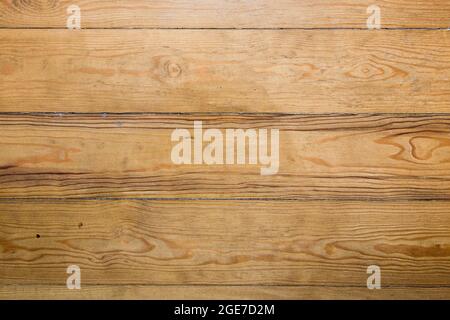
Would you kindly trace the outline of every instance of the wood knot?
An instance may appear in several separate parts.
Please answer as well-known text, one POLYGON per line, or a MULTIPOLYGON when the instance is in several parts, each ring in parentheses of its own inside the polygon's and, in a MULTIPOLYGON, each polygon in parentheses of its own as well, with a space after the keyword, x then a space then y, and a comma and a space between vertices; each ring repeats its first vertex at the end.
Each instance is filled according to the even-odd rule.
POLYGON ((441 159, 448 151, 440 150, 443 148, 447 149, 450 145, 450 140, 442 137, 432 136, 426 136, 414 136, 409 139, 409 143, 411 147, 411 154, 415 159, 434 163, 444 161, 441 159))
POLYGON ((369 79, 374 78, 381 77, 389 70, 384 70, 382 67, 374 65, 370 63, 364 63, 362 64, 357 66, 352 70, 346 73, 347 76, 352 78, 361 79, 369 79))
POLYGON ((164 69, 167 76, 171 78, 175 78, 179 77, 182 73, 182 69, 179 64, 170 61, 166 61, 164 65, 164 69))

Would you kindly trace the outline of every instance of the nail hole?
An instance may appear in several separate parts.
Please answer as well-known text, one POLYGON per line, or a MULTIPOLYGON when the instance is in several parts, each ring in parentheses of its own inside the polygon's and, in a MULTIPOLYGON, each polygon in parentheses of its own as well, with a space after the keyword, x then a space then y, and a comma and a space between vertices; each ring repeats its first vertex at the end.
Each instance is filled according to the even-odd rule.
POLYGON ((36 234, 36 238, 40 238, 41 237, 40 234, 36 234))

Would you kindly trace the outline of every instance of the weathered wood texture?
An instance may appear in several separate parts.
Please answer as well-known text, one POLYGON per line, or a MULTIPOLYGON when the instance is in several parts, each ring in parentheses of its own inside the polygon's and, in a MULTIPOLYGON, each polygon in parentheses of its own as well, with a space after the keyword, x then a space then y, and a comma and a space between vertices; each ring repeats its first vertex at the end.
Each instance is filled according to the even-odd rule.
POLYGON ((15 1, 0 1, 0 298, 210 299, 323 298, 334 299, 450 299, 450 59, 450 31, 444 30, 450 26, 450 1, 384 0, 287 0, 221 1, 157 0, 97 1, 79 0, 82 31, 66 31, 67 7, 74 2, 57 0, 15 1), (277 175, 260 176, 261 165, 174 165, 171 160, 171 132, 178 128, 192 129, 194 120, 202 120, 204 128, 280 129, 280 167, 277 175), (66 267, 72 263, 82 267, 82 291, 66 289, 66 267), (382 269, 382 290, 366 289, 366 268, 373 263, 382 269), (382 30, 366 31, 367 6, 380 6, 382 30))
POLYGON ((372 32, 353 30, 88 30, 77 32, 62 30, 0 30, 0 111, 79 112, 289 112, 303 113, 344 112, 412 112, 429 113, 450 111, 450 31, 403 30, 372 32))
MULTIPOLYGON (((135 0, 117 1, 103 0, 78 0, 74 2, 81 8, 83 28, 366 28, 367 7, 374 4, 381 8, 382 26, 386 28, 448 28, 450 19, 450 0, 443 0, 416 1, 412 0, 346 0, 341 1, 329 0, 264 0, 244 1, 236 0, 135 0)), ((13 28, 65 28, 68 15, 65 10, 75 1, 63 0, 52 1, 42 0, 26 1, 22 0, 14 1, 0 1, 0 27, 13 28)))
POLYGON ((424 287, 387 287, 380 290, 369 290, 365 287, 358 287, 294 286, 257 286, 239 285, 235 286, 225 285, 214 286, 208 285, 177 285, 173 286, 155 285, 84 285, 81 290, 69 290, 61 285, 0 285, 0 299, 74 299, 81 300, 104 299, 139 299, 152 299, 156 300, 165 299, 185 299, 189 300, 198 299, 206 300, 219 299, 237 300, 242 299, 286 299, 290 300, 307 299, 336 299, 341 300, 346 299, 350 300, 359 299, 386 299, 390 300, 401 299, 408 299, 441 300, 450 298, 449 288, 436 286, 424 287))
POLYGON ((0 148, 0 198, 87 198, 92 197, 131 198, 135 197, 158 198, 235 198, 358 199, 388 200, 415 199, 450 199, 450 119, 448 115, 264 115, 143 115, 100 115, 3 115, 0 119, 0 148), (279 170, 276 175, 262 176, 260 172, 261 164, 231 165, 175 165, 171 158, 172 147, 178 143, 171 141, 171 133, 177 128, 192 129, 194 120, 202 120, 204 128, 217 128, 225 132, 224 128, 276 128, 280 130, 279 170))
MULTIPOLYGON (((395 291, 398 297, 412 298, 421 296, 423 290, 439 290, 438 298, 450 297, 450 209, 447 202, 400 202, 256 201, 135 201, 4 201, 0 203, 1 264, 0 271, 1 296, 10 285, 14 294, 21 295, 19 283, 24 284, 25 296, 42 286, 65 287, 66 269, 69 264, 78 264, 82 271, 82 283, 87 286, 99 286, 105 295, 119 297, 117 285, 125 285, 124 297, 154 297, 151 286, 140 290, 139 285, 172 286, 192 284, 199 285, 222 285, 263 286, 250 294, 248 289, 238 296, 277 297, 299 298, 304 297, 349 297, 370 297, 370 292, 366 288, 366 267, 375 263, 382 268, 382 284, 388 291, 373 297, 388 297, 395 291), (263 288, 277 285, 295 286, 285 292, 279 288, 263 288), (339 287, 345 288, 340 295, 339 287)), ((41 292, 42 297, 55 297, 59 292, 41 292)), ((169 295, 174 288, 161 289, 169 295)))

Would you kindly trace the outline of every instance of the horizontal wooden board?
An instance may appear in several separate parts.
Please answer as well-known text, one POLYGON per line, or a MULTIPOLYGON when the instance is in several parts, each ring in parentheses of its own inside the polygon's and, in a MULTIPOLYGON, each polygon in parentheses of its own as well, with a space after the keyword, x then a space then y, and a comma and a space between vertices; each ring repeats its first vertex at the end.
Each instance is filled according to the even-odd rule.
POLYGON ((63 30, 0 30, 0 111, 6 112, 134 112, 294 112, 298 113, 351 112, 418 112, 423 113, 450 112, 450 32, 441 30, 429 31, 400 30, 373 32, 354 30, 106 30, 85 30, 78 32, 63 30))
MULTIPOLYGON (((374 4, 381 8, 382 26, 388 28, 401 27, 448 28, 450 19, 450 0, 421 1, 407 0, 338 0, 254 0, 250 1, 228 0, 134 0, 120 1, 98 0, 77 0, 76 4, 81 8, 82 28, 366 28, 367 7, 374 4)), ((47 28, 65 28, 68 15, 65 10, 75 2, 66 0, 51 1, 45 0, 35 0, 31 1, 0 1, 0 28, 28 28, 32 27, 47 28)))
POLYGON ((314 115, 283 115, 119 114, 38 114, 4 114, 0 119, 0 198, 142 198, 215 198, 354 199, 391 200, 414 199, 450 199, 450 115, 340 115, 336 114, 314 115), (248 140, 246 151, 246 164, 173 164, 171 154, 178 141, 172 142, 170 137, 176 128, 187 128, 192 135, 194 121, 202 121, 203 130, 217 128, 225 137, 227 128, 236 129, 266 128, 279 130, 279 169, 275 175, 261 175, 261 169, 269 166, 260 163, 248 164, 248 140))
POLYGON ((388 287, 381 290, 371 290, 361 287, 335 287, 313 286, 233 286, 189 285, 185 286, 137 285, 84 285, 81 290, 69 290, 63 285, 0 285, 0 299, 4 300, 21 299, 59 299, 75 299, 79 300, 108 299, 138 299, 175 300, 182 299, 193 300, 197 299, 206 300, 216 299, 233 300, 244 300, 248 299, 257 300, 273 300, 284 299, 288 300, 309 299, 372 299, 394 300, 399 299, 427 299, 440 300, 450 298, 450 289, 443 287, 388 287))
MULTIPOLYGON (((114 201, 49 201, 0 201, 0 285, 5 286, 36 285, 65 287, 67 266, 75 264, 81 268, 81 286, 112 285, 171 285, 310 286, 312 296, 316 287, 319 292, 329 290, 332 295, 341 286, 344 296, 351 295, 352 290, 361 295, 367 283, 367 266, 376 264, 381 268, 382 287, 405 290, 410 297, 414 294, 414 288, 440 288, 447 298, 450 292, 450 208, 447 202, 351 202, 317 201, 114 201)), ((304 288, 294 288, 289 295, 305 295, 304 288)), ((148 293, 152 288, 147 288, 141 294, 137 288, 136 295, 148 293)))

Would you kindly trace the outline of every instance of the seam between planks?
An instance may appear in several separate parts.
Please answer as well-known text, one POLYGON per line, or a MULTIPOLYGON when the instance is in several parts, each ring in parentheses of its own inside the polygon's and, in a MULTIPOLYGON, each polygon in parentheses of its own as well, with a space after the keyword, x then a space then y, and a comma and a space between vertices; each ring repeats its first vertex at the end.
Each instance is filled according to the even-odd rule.
POLYGON ((395 116, 418 117, 450 116, 450 112, 446 113, 434 113, 402 112, 398 113, 392 112, 359 112, 355 113, 341 112, 324 112, 320 113, 302 112, 105 112, 28 112, 0 112, 0 116, 19 116, 23 115, 36 116, 50 116, 55 117, 67 115, 90 116, 121 115, 156 115, 154 116, 162 115, 185 116, 207 116, 215 115, 220 116, 278 116, 314 116, 318 117, 323 116, 357 116, 361 115, 368 116, 395 116))
MULTIPOLYGON (((115 286, 119 287, 124 286, 132 286, 155 287, 281 287, 279 288, 288 287, 298 288, 305 287, 332 288, 358 288, 367 289, 367 286, 351 285, 336 285, 332 284, 328 285, 314 284, 262 284, 255 283, 251 284, 218 284, 212 283, 180 284, 163 284, 141 283, 122 283, 118 284, 106 283, 90 283, 84 285, 85 287, 104 286, 115 286)), ((405 285, 383 285, 383 289, 388 288, 450 288, 450 285, 446 284, 407 284, 405 285)), ((32 287, 47 286, 60 286, 61 283, 44 283, 35 284, 25 283, 23 284, 0 284, 0 287, 24 287, 28 286, 32 287)))
MULTIPOLYGON (((235 27, 220 27, 216 28, 212 27, 119 27, 86 27, 80 29, 80 31, 85 30, 259 30, 263 31, 268 30, 272 31, 281 30, 302 30, 307 31, 322 30, 326 31, 341 30, 351 30, 370 31, 374 31, 367 28, 361 27, 286 27, 263 27, 259 28, 253 27, 245 27, 241 28, 235 27)), ((423 27, 383 27, 376 30, 383 30, 387 31, 392 30, 422 30, 427 31, 446 30, 450 30, 450 28, 442 27, 431 28, 423 27)), ((0 27, 0 30, 69 30, 68 28, 64 27, 0 27)))

